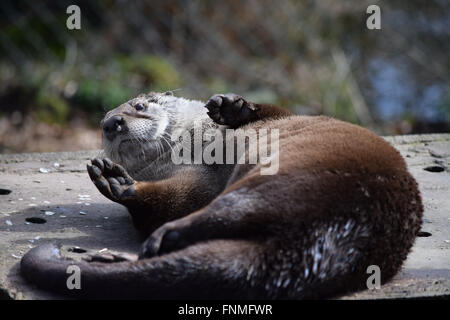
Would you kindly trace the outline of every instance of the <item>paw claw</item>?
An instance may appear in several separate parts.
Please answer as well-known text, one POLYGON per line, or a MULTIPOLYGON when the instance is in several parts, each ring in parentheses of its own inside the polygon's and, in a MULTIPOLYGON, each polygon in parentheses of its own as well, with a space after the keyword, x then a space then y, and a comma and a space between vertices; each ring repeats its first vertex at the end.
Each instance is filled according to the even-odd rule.
POLYGON ((111 194, 111 190, 110 190, 108 181, 103 177, 96 178, 98 179, 93 180, 93 182, 99 191, 105 196, 111 199, 112 198, 110 192, 111 194))
POLYGON ((94 180, 100 177, 102 173, 100 169, 98 167, 91 165, 88 164, 87 166, 87 170, 91 179, 94 180))
POLYGON ((104 165, 102 160, 98 158, 96 158, 91 161, 92 165, 93 165, 97 166, 102 172, 104 169, 104 165))
POLYGON ((104 158, 103 161, 105 168, 105 169, 112 170, 114 165, 112 161, 108 158, 104 158))
POLYGON ((211 100, 218 106, 220 106, 222 104, 223 100, 221 96, 220 95, 216 95, 212 97, 211 97, 210 101, 211 100))

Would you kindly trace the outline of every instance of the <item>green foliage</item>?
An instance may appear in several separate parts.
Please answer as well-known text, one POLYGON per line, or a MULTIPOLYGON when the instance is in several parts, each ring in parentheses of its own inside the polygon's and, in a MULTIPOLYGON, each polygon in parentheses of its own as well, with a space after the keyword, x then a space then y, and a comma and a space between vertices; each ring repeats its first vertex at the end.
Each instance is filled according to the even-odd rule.
POLYGON ((88 79, 80 82, 79 87, 74 98, 78 103, 81 108, 89 112, 95 112, 104 110, 104 111, 112 109, 124 102, 132 96, 132 92, 125 86, 123 86, 121 82, 115 79, 110 79, 103 81, 88 79))
POLYGON ((229 86, 225 80, 215 77, 207 80, 207 85, 210 92, 214 92, 221 93, 229 92, 229 86))
POLYGON ((48 93, 44 93, 39 95, 38 96, 36 102, 36 114, 39 120, 45 122, 55 124, 64 124, 68 119, 69 111, 69 107, 66 101, 57 95, 53 95, 48 93))
POLYGON ((112 109, 119 105, 138 93, 150 91, 164 91, 177 88, 181 83, 180 77, 173 66, 166 60, 160 57, 148 55, 150 56, 113 56, 105 63, 97 67, 93 74, 103 74, 102 78, 83 78, 79 81, 78 88, 75 94, 74 99, 81 108, 90 112, 104 111, 112 109))
POLYGON ((164 58, 152 55, 147 55, 145 56, 133 56, 121 57, 120 62, 123 67, 125 72, 141 76, 152 91, 165 91, 178 88, 181 83, 180 76, 171 63, 164 58))

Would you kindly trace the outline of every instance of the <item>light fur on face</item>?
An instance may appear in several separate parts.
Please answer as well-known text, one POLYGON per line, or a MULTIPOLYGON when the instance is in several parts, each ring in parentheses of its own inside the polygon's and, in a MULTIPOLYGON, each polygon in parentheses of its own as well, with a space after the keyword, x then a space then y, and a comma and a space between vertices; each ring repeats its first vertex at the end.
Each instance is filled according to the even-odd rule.
POLYGON ((178 147, 176 142, 172 140, 172 133, 176 131, 192 131, 194 124, 200 121, 207 127, 217 127, 208 116, 204 107, 204 102, 177 97, 166 93, 149 93, 132 99, 107 113, 103 122, 113 116, 122 116, 126 123, 127 130, 116 136, 113 141, 109 140, 104 136, 102 140, 105 155, 115 162, 124 166, 131 174, 142 171, 146 167, 158 167, 155 162, 160 163, 170 161, 170 151, 178 147), (138 103, 145 106, 145 110, 136 111, 135 107, 138 103))

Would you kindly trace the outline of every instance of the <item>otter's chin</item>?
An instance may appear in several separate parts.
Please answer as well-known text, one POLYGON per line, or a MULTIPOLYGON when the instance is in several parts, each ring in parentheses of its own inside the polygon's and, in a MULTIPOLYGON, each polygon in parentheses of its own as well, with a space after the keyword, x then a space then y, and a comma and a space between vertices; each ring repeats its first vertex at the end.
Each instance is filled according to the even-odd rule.
POLYGON ((116 146, 117 150, 120 154, 129 156, 133 157, 140 150, 137 150, 138 141, 133 139, 124 139, 117 143, 116 146))
POLYGON ((145 145, 142 145, 142 141, 134 139, 124 139, 117 144, 115 148, 120 155, 124 158, 133 159, 139 159, 144 158, 148 160, 155 158, 157 156, 158 150, 156 146, 156 142, 150 141, 145 145))
POLYGON ((125 146, 130 145, 134 143, 137 143, 138 141, 134 139, 123 139, 118 142, 118 147, 120 148, 125 146))

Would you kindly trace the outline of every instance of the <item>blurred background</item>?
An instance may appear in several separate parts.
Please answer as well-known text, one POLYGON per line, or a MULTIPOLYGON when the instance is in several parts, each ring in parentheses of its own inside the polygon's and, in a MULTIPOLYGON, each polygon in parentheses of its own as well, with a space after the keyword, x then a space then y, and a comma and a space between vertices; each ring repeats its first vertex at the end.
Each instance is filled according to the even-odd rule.
POLYGON ((96 1, 4 1, 0 3, 0 153, 75 150, 100 148, 99 122, 106 111, 143 92, 175 90, 175 95, 205 100, 214 93, 234 92, 256 102, 276 103, 301 114, 315 115, 324 114, 363 125, 381 135, 450 132, 450 0, 399 0, 305 1, 285 0, 281 1, 253 0, 199 1, 195 0, 133 1, 112 0, 96 1), (366 29, 367 7, 375 3, 381 7, 381 30, 366 29), (81 8, 81 30, 66 29, 67 7, 75 3, 81 8))

